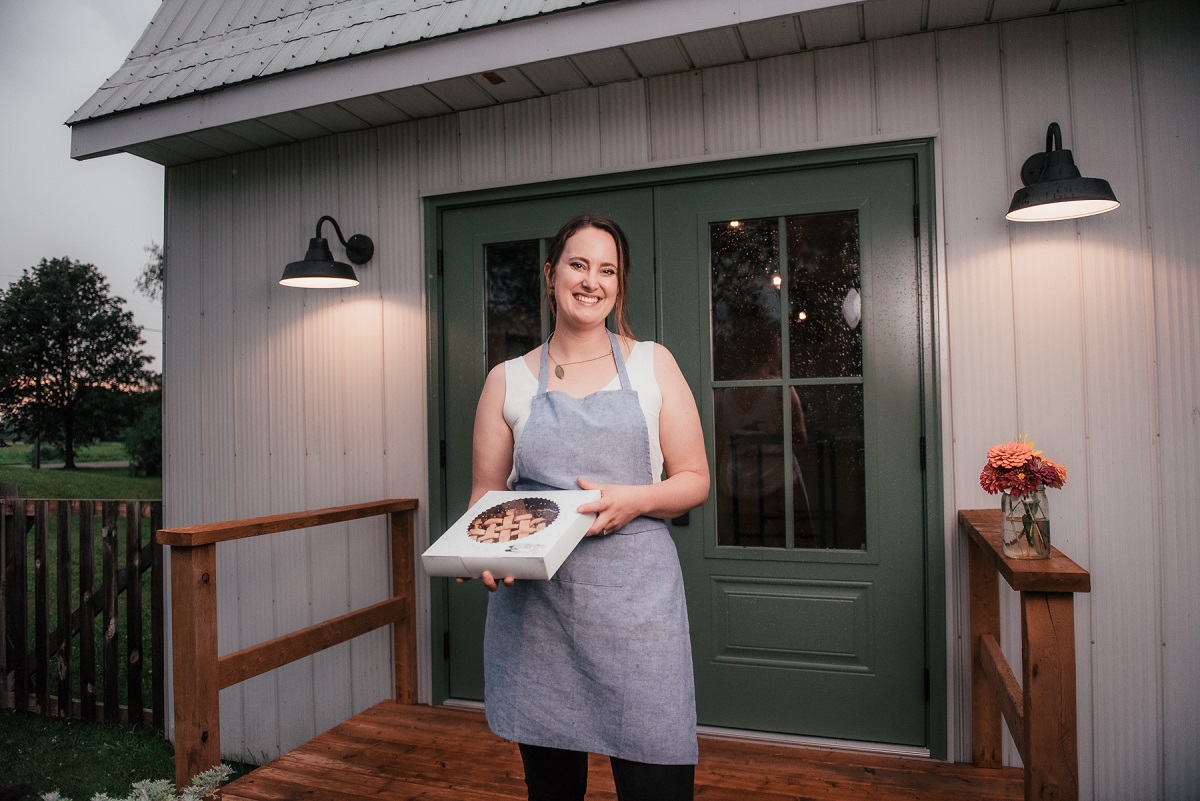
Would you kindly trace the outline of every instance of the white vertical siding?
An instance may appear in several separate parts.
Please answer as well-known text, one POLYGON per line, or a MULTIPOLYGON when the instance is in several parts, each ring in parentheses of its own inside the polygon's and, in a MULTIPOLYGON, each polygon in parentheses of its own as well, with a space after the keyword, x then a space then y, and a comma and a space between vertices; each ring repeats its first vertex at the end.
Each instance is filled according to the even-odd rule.
POLYGON ((692 71, 648 79, 650 117, 651 159, 655 161, 670 160, 701 156, 704 152, 705 140, 705 131, 703 119, 703 91, 700 71, 692 71))
MULTIPOLYGON (((980 508, 997 503, 980 488, 977 479, 988 446, 1009 439, 1017 429, 1011 276, 1003 215, 1007 170, 1005 157, 998 27, 964 28, 937 34, 942 159, 939 178, 942 186, 946 291, 949 313, 942 345, 949 350, 952 409, 942 440, 950 445, 946 499, 950 508, 980 508)), ((952 518, 946 531, 949 585, 946 611, 960 637, 967 628, 966 547, 952 518)), ((959 754, 970 754, 970 681, 963 680, 957 697, 951 699, 951 730, 958 733, 959 754)), ((959 650, 951 653, 951 671, 968 678, 971 654, 963 636, 959 650)))
POLYGON ((587 88, 557 94, 550 98, 550 118, 548 122, 551 132, 551 148, 553 172, 569 174, 574 170, 588 172, 597 170, 601 163, 599 89, 587 88))
MULTIPOLYGON (((378 272, 383 303, 382 351, 384 472, 386 497, 415 497, 421 503, 414 534, 417 553, 428 545, 428 452, 427 399, 431 397, 426 378, 427 328, 424 260, 420 203, 410 181, 417 170, 419 149, 418 126, 411 123, 379 130, 378 193, 380 243, 389 243, 378 251, 373 263, 378 272)), ((430 602, 428 582, 418 582, 416 595, 418 619, 418 664, 430 664, 429 625, 430 602)), ((422 670, 420 693, 423 698, 431 697, 430 676, 422 670)))
POLYGON ((485 108, 460 112, 460 143, 462 155, 462 180, 469 185, 477 185, 501 182, 505 177, 505 153, 504 106, 493 106, 485 108))
POLYGON ((756 68, 755 62, 746 62, 702 70, 703 102, 703 128, 705 135, 705 152, 711 154, 738 153, 756 150, 759 145, 759 118, 756 68))
POLYGON ((505 134, 505 160, 513 174, 550 177, 554 162, 552 154, 551 98, 533 98, 504 106, 505 134))
POLYGON ((1195 723, 1200 701, 1197 667, 1200 663, 1200 476, 1200 231, 1193 201, 1200 176, 1200 60, 1195 42, 1200 41, 1200 10, 1195 3, 1145 4, 1136 7, 1137 92, 1141 103, 1141 149, 1144 154, 1145 220, 1153 271, 1156 334, 1156 371, 1160 492, 1157 505, 1161 515, 1151 537, 1159 549, 1160 572, 1154 584, 1139 588, 1148 594, 1156 589, 1161 621, 1161 641, 1164 798, 1200 800, 1200 727, 1195 723))
POLYGON ((861 138, 873 135, 876 130, 874 114, 875 104, 871 60, 871 46, 865 43, 816 52, 817 111, 818 137, 822 142, 835 142, 840 140, 861 138))
MULTIPOLYGON (((951 510, 996 505, 977 485, 986 447, 1025 431, 1071 472, 1066 488, 1051 495, 1055 542, 1092 572, 1094 592, 1077 599, 1081 798, 1197 798, 1197 750, 1200 576, 1200 414, 1200 230, 1185 199, 1194 191, 1200 142, 1200 73, 1194 46, 1200 26, 1194 7, 1152 1, 863 43, 845 10, 804 33, 845 46, 574 90, 545 99, 469 111, 168 171, 167 421, 167 509, 173 524, 400 495, 427 499, 427 335, 421 195, 510 183, 937 132, 941 330, 946 492, 947 613, 951 630, 951 758, 970 755, 963 545, 951 510), (1050 121, 1058 121, 1083 173, 1108 178, 1125 205, 1113 214, 1073 222, 1008 226, 1002 217, 1025 157, 1041 149, 1050 121), (379 249, 359 288, 338 293, 296 292, 273 284, 283 263, 297 258, 320 213, 375 237, 379 249)), ((364 603, 386 584, 379 535, 335 527, 240 550, 222 585, 222 645, 253 642, 364 603), (274 607, 259 594, 257 579, 274 588, 274 607)), ((245 686, 225 733, 227 750, 259 756, 284 749, 388 692, 385 640, 354 642, 245 686)), ((1011 657, 1018 623, 1011 597, 1005 604, 1005 646, 1011 657)), ((930 0, 930 25, 953 20, 957 4, 930 0)), ((422 664, 428 664, 428 634, 420 642, 422 664)), ((422 513, 417 546, 429 537, 422 513)), ((428 611, 427 586, 417 600, 428 611)))
POLYGON ((613 170, 645 164, 650 158, 650 132, 646 82, 639 80, 599 87, 601 164, 604 169, 613 170))
MULTIPOLYGON (((269 368, 271 482, 269 492, 275 512, 294 511, 318 506, 309 502, 305 477, 306 468, 304 339, 301 335, 306 313, 306 294, 277 284, 280 265, 303 258, 308 239, 315 231, 316 218, 309 218, 304 208, 306 194, 303 171, 303 149, 299 144, 270 150, 265 181, 268 202, 274 210, 263 234, 272 251, 262 266, 262 280, 269 284, 272 337, 269 368), (279 336, 280 330, 289 330, 289 336, 279 336)), ((314 623, 309 590, 309 541, 314 534, 306 530, 270 537, 276 637, 314 623)), ((313 659, 307 658, 279 668, 279 748, 286 752, 317 733, 315 711, 312 703, 296 703, 290 699, 309 699, 314 693, 313 659)), ((238 481, 265 491, 261 478, 244 475, 238 481)), ((247 743, 244 753, 255 755, 267 745, 247 743)))
MULTIPOLYGON (((269 392, 271 327, 269 308, 272 282, 262 268, 270 263, 271 247, 262 235, 276 211, 270 203, 266 170, 269 152, 249 153, 233 162, 235 190, 232 200, 233 254, 230 261, 233 355, 233 390, 229 402, 235 450, 232 475, 266 477, 271 475, 270 400, 269 392)), ((274 607, 274 569, 269 538, 255 538, 231 544, 240 564, 247 568, 237 572, 237 616, 240 626, 240 648, 276 637, 274 607)), ((278 674, 271 672, 241 684, 243 695, 241 713, 244 742, 277 744, 279 739, 278 700, 278 674)), ((265 492, 259 482, 234 482, 234 517, 269 515, 274 509, 269 489, 265 492)), ((233 745, 232 732, 223 732, 223 740, 233 745)))
POLYGON ((926 133, 937 129, 939 125, 938 88, 934 34, 928 33, 882 40, 874 43, 874 74, 876 105, 876 133, 899 136, 908 133, 926 133))
MULTIPOLYGON (((1053 459, 1069 467, 1072 492, 1052 492, 1049 499, 1055 540, 1085 565, 1086 552, 1068 545, 1086 539, 1088 507, 1086 490, 1088 474, 1084 452, 1085 397, 1082 355, 1084 351, 1079 246, 1068 225, 1009 224, 1012 282, 1017 430, 1035 437, 1038 445, 1053 459)), ((1046 127, 1057 119, 1068 133, 1075 127, 1069 119, 1070 99, 1066 61, 1064 18, 1016 21, 1002 26, 1005 133, 1007 141, 1007 192, 998 198, 997 209, 1002 212, 1011 193, 1021 186, 1019 172, 1027 156, 1044 149, 1046 127)), ((1006 592, 1005 648, 1011 664, 1019 664, 1020 614, 1014 594, 1006 592)))
MULTIPOLYGON (((340 473, 345 486, 338 502, 345 498, 389 498, 384 480, 384 361, 381 275, 377 265, 371 262, 355 269, 364 290, 344 298, 343 329, 338 338, 344 375, 341 384, 344 433, 344 454, 340 473)), ((357 232, 380 232, 377 133, 369 131, 338 137, 338 176, 341 224, 347 237, 357 232)), ((389 596, 391 582, 387 531, 379 518, 348 523, 348 571, 349 605, 346 611, 367 606, 389 596)), ((389 629, 377 629, 349 642, 352 682, 348 682, 351 713, 356 713, 391 695, 391 641, 389 629)), ((395 248, 393 240, 375 241, 377 248, 395 248)))
MULTIPOLYGON (((355 304, 359 296, 333 292, 306 292, 301 335, 303 344, 302 389, 304 402, 303 437, 305 444, 305 500, 311 509, 336 505, 344 500, 345 442, 345 405, 341 387, 348 378, 341 356, 347 308, 355 304)), ((348 524, 339 524, 310 529, 306 583, 314 622, 325 620, 349 611, 349 575, 348 524)), ((301 219, 313 225, 320 216, 328 213, 349 227, 349 221, 342 210, 339 191, 338 136, 303 143, 301 147, 303 192, 301 219)), ((344 643, 315 654, 312 658, 314 677, 312 700, 317 731, 323 731, 344 719, 350 708, 351 682, 339 681, 336 677, 351 675, 350 644, 344 643)), ((322 233, 337 242, 331 227, 322 233)))
POLYGON ((816 79, 813 53, 809 52, 766 59, 758 62, 759 84, 759 106, 762 146, 769 150, 800 149, 803 145, 817 141, 816 79))
POLYGON ((455 189, 459 186, 461 173, 459 162, 459 114, 418 120, 417 126, 420 143, 418 165, 418 185, 424 190, 430 191, 455 189))
POLYGON ((1094 731, 1094 764, 1108 766, 1103 776, 1096 767, 1081 783, 1093 780, 1110 797, 1175 797, 1160 788, 1162 746, 1159 595, 1148 589, 1158 585, 1159 547, 1153 537, 1133 553, 1124 545, 1128 532, 1155 528, 1158 515, 1148 500, 1158 495, 1154 369, 1154 320, 1153 275, 1143 237, 1145 208, 1141 195, 1131 16, 1122 8, 1067 16, 1068 59, 1073 84, 1072 131, 1067 143, 1084 175, 1104 175, 1123 203, 1121 213, 1079 220, 1083 295, 1085 395, 1087 399, 1087 529, 1080 541, 1070 543, 1094 575, 1123 579, 1109 591, 1092 593, 1079 616, 1081 640, 1095 644, 1081 653, 1081 689, 1080 720, 1094 731), (1128 503, 1130 497, 1148 501, 1128 503))

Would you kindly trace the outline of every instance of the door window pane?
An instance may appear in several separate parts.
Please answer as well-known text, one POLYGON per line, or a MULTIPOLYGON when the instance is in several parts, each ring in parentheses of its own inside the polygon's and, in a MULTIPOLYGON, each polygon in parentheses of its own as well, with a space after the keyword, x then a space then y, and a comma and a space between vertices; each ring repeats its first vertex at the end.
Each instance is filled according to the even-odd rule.
POLYGON ((856 211, 840 212, 789 217, 786 221, 789 316, 788 327, 792 378, 841 377, 862 376, 862 341, 858 215, 856 211))
POLYGON ((861 384, 831 384, 822 386, 798 386, 794 388, 793 403, 798 401, 800 414, 793 418, 792 431, 793 453, 798 469, 793 509, 796 548, 862 549, 866 546, 865 493, 865 460, 863 426, 863 393, 861 384))
POLYGON ((485 244, 486 304, 486 340, 488 369, 507 360, 521 355, 538 346, 541 340, 541 326, 540 241, 534 240, 485 244))
POLYGON ((786 484, 780 387, 725 388, 714 390, 716 487, 718 518, 718 543, 722 545, 784 547, 786 538, 786 484))
POLYGON ((780 324, 780 299, 779 224, 776 218, 725 221, 710 224, 711 282, 711 307, 713 378, 720 381, 779 377, 781 368, 780 324))

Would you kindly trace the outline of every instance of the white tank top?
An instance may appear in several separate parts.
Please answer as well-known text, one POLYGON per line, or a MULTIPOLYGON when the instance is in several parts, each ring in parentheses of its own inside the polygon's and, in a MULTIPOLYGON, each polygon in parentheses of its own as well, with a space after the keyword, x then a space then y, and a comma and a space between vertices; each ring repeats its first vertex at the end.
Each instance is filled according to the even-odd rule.
MULTIPOLYGON (((626 369, 632 389, 636 391, 647 426, 649 450, 654 483, 661 480, 664 460, 659 439, 659 416, 663 402, 654 371, 654 341, 639 342, 635 342, 626 362, 626 369)), ((538 389, 538 377, 530 370, 523 356, 505 362, 506 393, 503 408, 503 416, 513 432, 514 446, 519 441, 530 412, 532 399, 538 389)), ((613 380, 599 391, 620 389, 619 377, 614 375, 613 380)), ((510 471, 507 487, 513 489, 516 479, 515 465, 510 471)))

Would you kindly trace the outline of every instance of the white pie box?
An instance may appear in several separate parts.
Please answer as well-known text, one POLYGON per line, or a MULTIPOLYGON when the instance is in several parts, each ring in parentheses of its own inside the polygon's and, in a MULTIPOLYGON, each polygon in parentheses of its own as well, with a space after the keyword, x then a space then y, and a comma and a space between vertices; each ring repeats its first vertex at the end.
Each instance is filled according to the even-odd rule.
POLYGON ((519 579, 550 579, 581 540, 595 519, 595 514, 581 514, 576 511, 579 506, 600 499, 599 490, 560 490, 556 491, 489 491, 465 513, 421 555, 426 573, 433 576, 478 577, 487 569, 498 579, 510 576, 519 579))

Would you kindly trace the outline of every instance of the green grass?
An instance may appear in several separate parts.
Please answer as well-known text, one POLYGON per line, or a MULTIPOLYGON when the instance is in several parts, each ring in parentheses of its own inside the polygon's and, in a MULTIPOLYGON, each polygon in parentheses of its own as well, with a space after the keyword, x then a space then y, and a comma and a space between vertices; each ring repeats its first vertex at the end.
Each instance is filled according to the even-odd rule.
POLYGON ((126 795, 132 783, 144 779, 174 779, 174 749, 161 732, 133 729, 126 726, 51 719, 6 709, 0 711, 0 774, 6 783, 32 785, 39 794, 57 789, 65 796, 80 801, 85 801, 97 792, 126 795))
POLYGON ((160 499, 162 495, 162 481, 161 477, 139 478, 130 476, 127 468, 88 468, 73 470, 66 470, 59 468, 44 468, 40 470, 11 466, 0 466, 0 484, 17 484, 21 498, 113 499, 160 499))
MULTIPOLYGON (((27 784, 33 786, 39 795, 57 789, 65 797, 78 801, 88 801, 95 793, 104 792, 121 798, 128 794, 134 782, 146 779, 174 779, 174 748, 161 732, 146 729, 136 730, 123 725, 60 720, 0 708, 0 790, 6 785, 27 784)), ((244 775, 255 766, 232 763, 236 776, 244 775)))
MULTIPOLYGON (((76 455, 76 463, 122 461, 129 459, 124 444, 120 442, 100 442, 77 448, 76 455)), ((0 446, 0 466, 21 465, 31 465, 33 457, 33 445, 21 442, 0 446)), ((62 463, 62 456, 43 447, 43 463, 62 463)))

